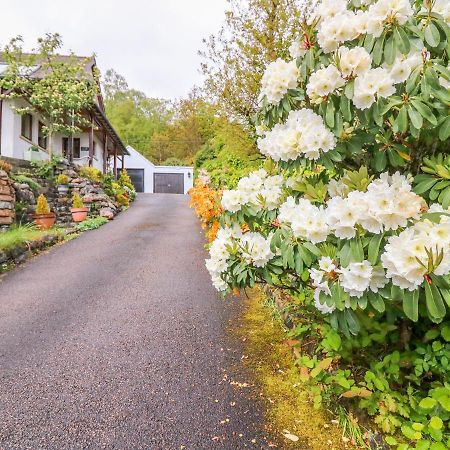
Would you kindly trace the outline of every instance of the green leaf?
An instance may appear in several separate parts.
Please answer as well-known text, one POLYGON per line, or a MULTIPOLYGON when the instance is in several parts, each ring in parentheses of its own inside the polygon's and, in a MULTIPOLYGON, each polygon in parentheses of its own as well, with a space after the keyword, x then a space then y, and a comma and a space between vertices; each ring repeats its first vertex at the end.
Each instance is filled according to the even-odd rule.
POLYGON ((381 37, 377 40, 374 46, 372 55, 373 57, 373 61, 376 66, 380 65, 382 58, 384 43, 385 38, 386 36, 384 32, 381 37))
POLYGON ((439 132, 439 139, 442 141, 446 141, 450 136, 450 116, 448 116, 444 121, 440 127, 439 132))
POLYGON ((435 442, 430 446, 430 450, 448 450, 446 446, 441 442, 435 442))
POLYGON ((414 322, 418 322, 418 311, 419 295, 419 291, 417 288, 414 292, 406 291, 404 292, 403 301, 403 309, 407 317, 414 322))
POLYGON ((378 235, 374 235, 369 242, 368 251, 368 260, 372 265, 376 265, 378 261, 379 257, 379 252, 381 243, 384 236, 384 234, 380 234, 378 235))
POLYGON ((431 190, 431 188, 435 185, 438 180, 434 178, 430 178, 419 183, 414 187, 413 191, 417 194, 422 194, 427 192, 431 190))
POLYGON ((409 105, 408 108, 408 114, 411 121, 413 125, 416 129, 421 129, 423 125, 423 119, 420 113, 413 108, 409 105))
POLYGON ((433 125, 437 125, 437 120, 436 118, 429 107, 424 103, 420 101, 415 99, 411 99, 411 103, 419 113, 433 125))
POLYGON ((436 416, 433 416, 430 420, 430 421, 429 425, 434 429, 438 430, 442 428, 443 427, 443 423, 442 419, 436 416))
POLYGON ((445 209, 449 208, 450 204, 450 188, 446 188, 446 189, 442 191, 438 198, 439 203, 441 203, 444 209, 445 209))
POLYGON ((368 297, 369 301, 371 305, 377 312, 382 313, 385 311, 385 303, 382 297, 372 292, 369 292, 368 297))
POLYGON ((390 65, 394 62, 396 54, 396 45, 394 37, 394 35, 391 35, 387 40, 385 45, 384 48, 384 59, 387 64, 390 65))
POLYGON ((424 34, 425 39, 428 44, 432 47, 436 47, 439 45, 440 41, 440 33, 437 27, 431 22, 430 22, 426 28, 424 34))
POLYGON ((335 109, 333 101, 330 99, 329 99, 327 104, 326 113, 326 117, 325 117, 327 125, 331 128, 335 127, 334 126, 335 120, 334 112, 335 114, 335 109))
POLYGON ((397 132, 405 133, 406 132, 408 127, 407 114, 407 109, 404 105, 400 110, 394 123, 394 131, 399 131, 397 132))
POLYGON ((429 315, 431 319, 435 319, 439 320, 445 317, 446 309, 441 296, 438 290, 427 282, 425 282, 425 290, 426 304, 429 315))
POLYGON ((410 42, 408 36, 402 27, 397 26, 394 31, 394 35, 396 40, 396 44, 401 53, 405 55, 409 54, 411 47, 410 42))
POLYGON ((430 410, 434 408, 436 406, 437 402, 434 398, 429 397, 425 397, 427 398, 422 399, 419 404, 419 407, 423 409, 430 410))

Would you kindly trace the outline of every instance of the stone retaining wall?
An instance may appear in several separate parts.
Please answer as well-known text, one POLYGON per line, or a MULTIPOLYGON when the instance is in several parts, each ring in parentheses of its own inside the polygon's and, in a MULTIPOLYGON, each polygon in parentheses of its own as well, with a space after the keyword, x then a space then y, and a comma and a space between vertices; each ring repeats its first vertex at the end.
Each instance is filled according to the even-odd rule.
POLYGON ((6 171, 0 169, 0 228, 5 228, 10 226, 14 222, 15 216, 15 203, 16 199, 15 194, 15 190, 13 184, 8 175, 6 171))

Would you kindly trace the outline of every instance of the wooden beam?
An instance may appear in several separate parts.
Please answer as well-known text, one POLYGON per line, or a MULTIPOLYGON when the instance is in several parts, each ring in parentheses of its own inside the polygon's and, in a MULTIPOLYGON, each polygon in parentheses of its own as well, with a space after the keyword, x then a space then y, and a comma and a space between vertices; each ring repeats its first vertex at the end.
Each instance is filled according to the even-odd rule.
POLYGON ((121 163, 121 169, 123 170, 125 167, 125 156, 126 155, 122 154, 121 163))
POLYGON ((94 119, 93 115, 90 115, 91 124, 89 132, 89 166, 93 167, 94 149, 94 119))
POLYGON ((115 179, 117 179, 117 147, 115 143, 114 146, 114 167, 113 171, 115 179))
POLYGON ((108 150, 108 136, 106 132, 104 133, 103 146, 104 144, 103 151, 103 173, 106 174, 107 172, 107 168, 108 150))

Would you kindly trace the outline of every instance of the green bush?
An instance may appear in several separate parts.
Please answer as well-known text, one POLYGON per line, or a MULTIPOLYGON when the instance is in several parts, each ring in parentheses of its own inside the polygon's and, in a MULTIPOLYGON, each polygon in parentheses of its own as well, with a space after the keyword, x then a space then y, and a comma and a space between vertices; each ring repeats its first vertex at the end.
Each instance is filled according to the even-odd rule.
POLYGON ((22 184, 27 184, 34 192, 38 192, 42 187, 41 185, 34 180, 28 176, 24 174, 14 174, 10 177, 16 182, 22 184))
POLYGON ((96 218, 91 218, 84 221, 80 223, 76 226, 77 231, 83 232, 86 231, 96 229, 100 227, 108 222, 108 219, 107 219, 103 217, 94 217, 96 218))

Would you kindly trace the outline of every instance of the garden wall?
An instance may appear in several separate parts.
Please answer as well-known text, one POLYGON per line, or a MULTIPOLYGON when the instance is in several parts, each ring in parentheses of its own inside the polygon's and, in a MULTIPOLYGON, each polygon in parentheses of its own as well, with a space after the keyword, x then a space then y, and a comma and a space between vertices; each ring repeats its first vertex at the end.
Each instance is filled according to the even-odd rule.
POLYGON ((0 228, 5 228, 10 226, 14 222, 15 216, 15 200, 16 200, 14 187, 6 171, 0 169, 0 228))

